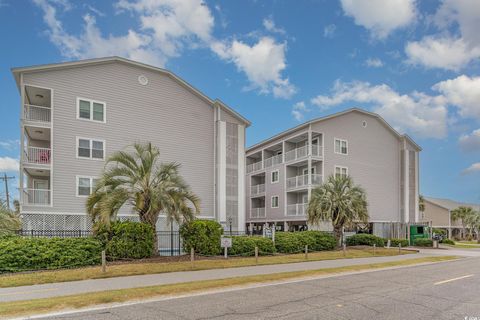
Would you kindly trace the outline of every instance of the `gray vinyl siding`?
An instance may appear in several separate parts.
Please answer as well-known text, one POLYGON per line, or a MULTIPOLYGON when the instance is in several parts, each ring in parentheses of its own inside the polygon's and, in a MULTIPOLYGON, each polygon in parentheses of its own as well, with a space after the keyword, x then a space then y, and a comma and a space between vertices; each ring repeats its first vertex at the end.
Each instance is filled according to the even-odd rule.
POLYGON ((324 171, 325 179, 334 173, 335 165, 348 167, 348 174, 353 177, 355 183, 361 185, 366 191, 369 205, 368 209, 371 221, 399 221, 400 191, 399 164, 400 158, 399 139, 375 117, 357 112, 350 112, 328 120, 312 124, 312 131, 324 133, 324 171), (335 138, 343 139, 348 141, 348 155, 334 153, 334 144, 335 138), (367 120, 367 126, 363 127, 362 122, 367 120))
POLYGON ((76 175, 99 176, 106 163, 102 161, 76 158, 76 136, 105 140, 107 156, 137 141, 142 142, 150 141, 160 149, 162 162, 174 161, 181 164, 180 172, 201 200, 201 214, 205 216, 214 216, 214 117, 213 108, 204 100, 168 76, 151 70, 118 62, 24 74, 24 83, 53 89, 52 140, 52 171, 53 207, 45 209, 24 207, 24 210, 66 213, 85 213, 85 198, 76 197, 76 175), (78 97, 106 102, 106 124, 77 119, 77 110, 76 101, 78 97), (142 73, 150 80, 147 86, 140 85, 137 79, 142 73))
POLYGON ((269 219, 276 220, 280 220, 284 219, 285 215, 285 184, 285 171, 282 165, 276 165, 271 167, 266 170, 266 215, 269 219), (271 172, 279 169, 279 180, 276 184, 271 182, 271 172), (271 196, 279 196, 279 204, 278 208, 271 208, 271 196))

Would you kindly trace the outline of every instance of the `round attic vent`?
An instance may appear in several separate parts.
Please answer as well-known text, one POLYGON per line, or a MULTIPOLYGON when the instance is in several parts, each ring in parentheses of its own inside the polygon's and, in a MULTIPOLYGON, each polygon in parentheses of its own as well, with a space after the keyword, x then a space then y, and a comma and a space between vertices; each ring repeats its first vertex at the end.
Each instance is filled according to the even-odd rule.
POLYGON ((365 129, 367 126, 367 121, 363 121, 362 124, 362 125, 365 129))
POLYGON ((138 82, 142 85, 147 85, 148 83, 148 78, 144 75, 140 75, 138 78, 138 82))

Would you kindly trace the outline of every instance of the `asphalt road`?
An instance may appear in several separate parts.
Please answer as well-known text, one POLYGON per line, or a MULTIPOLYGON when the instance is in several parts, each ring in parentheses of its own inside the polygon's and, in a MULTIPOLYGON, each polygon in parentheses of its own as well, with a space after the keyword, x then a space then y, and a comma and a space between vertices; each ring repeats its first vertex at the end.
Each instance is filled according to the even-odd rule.
POLYGON ((320 279, 218 293, 151 302, 52 317, 47 319, 103 319, 107 320, 136 319, 369 319, 459 319, 480 320, 480 257, 473 257, 455 261, 421 266, 320 279))

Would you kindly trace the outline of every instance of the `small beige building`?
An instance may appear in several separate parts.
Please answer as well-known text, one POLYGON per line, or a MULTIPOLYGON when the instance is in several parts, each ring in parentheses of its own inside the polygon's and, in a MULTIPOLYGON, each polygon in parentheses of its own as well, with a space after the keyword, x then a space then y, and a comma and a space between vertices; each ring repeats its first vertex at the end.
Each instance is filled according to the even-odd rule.
POLYGON ((439 228, 448 230, 449 237, 455 236, 460 233, 462 228, 462 220, 453 221, 451 217, 451 211, 461 206, 472 207, 475 211, 480 211, 480 204, 463 203, 447 199, 434 198, 430 197, 425 197, 424 201, 425 205, 425 210, 422 212, 420 212, 420 222, 430 223, 433 228, 439 228))

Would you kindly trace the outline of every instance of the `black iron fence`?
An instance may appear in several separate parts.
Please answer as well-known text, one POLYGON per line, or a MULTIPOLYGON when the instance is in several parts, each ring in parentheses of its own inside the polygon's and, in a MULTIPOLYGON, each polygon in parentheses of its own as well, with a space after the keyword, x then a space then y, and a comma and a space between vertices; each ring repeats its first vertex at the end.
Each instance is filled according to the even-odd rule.
POLYGON ((159 254, 163 256, 175 256, 184 254, 182 247, 183 242, 180 235, 179 231, 157 231, 157 238, 158 244, 159 254))
POLYGON ((88 237, 93 235, 92 230, 17 230, 15 233, 20 236, 33 237, 46 237, 50 238, 55 237, 65 238, 69 238, 88 237))

